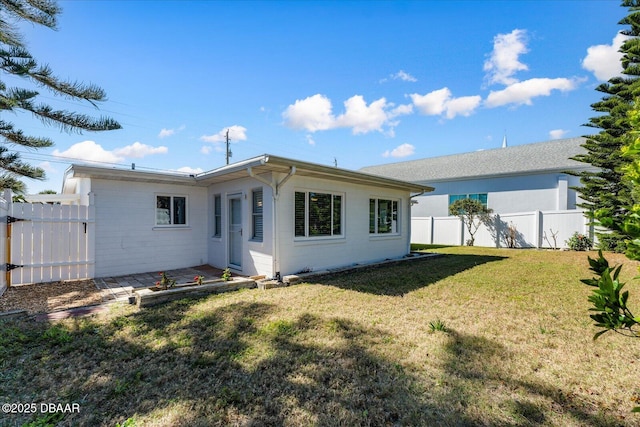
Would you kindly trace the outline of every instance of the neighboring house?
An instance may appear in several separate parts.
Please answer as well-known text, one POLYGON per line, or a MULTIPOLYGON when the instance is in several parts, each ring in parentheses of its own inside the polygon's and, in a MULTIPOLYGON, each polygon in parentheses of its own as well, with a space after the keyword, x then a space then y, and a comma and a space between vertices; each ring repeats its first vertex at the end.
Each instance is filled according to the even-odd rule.
POLYGON ((426 195, 416 198, 418 204, 412 208, 412 217, 442 217, 448 215, 448 206, 457 199, 468 197, 477 199, 498 214, 534 211, 555 211, 574 210, 580 201, 577 192, 570 187, 580 186, 579 178, 565 173, 569 171, 595 170, 592 166, 569 159, 587 151, 581 146, 585 141, 584 137, 558 140, 409 161, 362 168, 363 172, 435 187, 434 191, 426 195))
POLYGON ((402 257, 409 253, 412 195, 432 191, 430 187, 389 178, 268 155, 258 157, 191 176, 73 164, 66 172, 63 184, 63 195, 79 194, 80 204, 93 205, 95 210, 95 277, 170 269, 206 264, 221 268, 228 267, 244 275, 263 275, 270 277, 402 257))

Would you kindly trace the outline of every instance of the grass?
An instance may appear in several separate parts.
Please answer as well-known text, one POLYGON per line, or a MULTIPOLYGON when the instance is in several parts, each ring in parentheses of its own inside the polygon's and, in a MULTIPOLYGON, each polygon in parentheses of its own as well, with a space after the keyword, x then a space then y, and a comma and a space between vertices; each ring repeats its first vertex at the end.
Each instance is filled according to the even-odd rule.
MULTIPOLYGON (((640 398, 637 342, 609 333, 594 342, 586 298, 591 290, 578 279, 589 276, 585 253, 548 251, 445 247, 436 249, 443 257, 365 269, 304 284, 266 291, 250 290, 173 303, 141 311, 129 306, 114 307, 108 315, 46 324, 26 320, 3 322, 0 328, 0 402, 80 403, 81 413, 65 414, 60 425, 198 426, 215 425, 371 425, 640 426, 640 415, 629 412, 640 398)), ((0 419, 0 425, 20 425, 44 416, 11 414, 0 419)), ((631 306, 640 308, 640 286, 630 282, 631 306)), ((635 264, 626 261, 622 277, 627 281, 636 274, 635 264)), ((623 257, 610 256, 621 263, 623 257)))

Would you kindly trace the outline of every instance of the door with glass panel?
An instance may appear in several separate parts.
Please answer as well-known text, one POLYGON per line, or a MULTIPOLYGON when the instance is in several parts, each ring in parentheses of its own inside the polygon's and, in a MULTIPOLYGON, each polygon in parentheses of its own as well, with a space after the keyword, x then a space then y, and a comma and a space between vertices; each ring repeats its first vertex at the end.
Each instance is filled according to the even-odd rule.
POLYGON ((229 237, 228 242, 228 248, 229 266, 240 270, 242 266, 242 243, 243 237, 241 204, 241 195, 230 195, 228 201, 228 205, 229 213, 228 217, 229 221, 228 228, 229 237))

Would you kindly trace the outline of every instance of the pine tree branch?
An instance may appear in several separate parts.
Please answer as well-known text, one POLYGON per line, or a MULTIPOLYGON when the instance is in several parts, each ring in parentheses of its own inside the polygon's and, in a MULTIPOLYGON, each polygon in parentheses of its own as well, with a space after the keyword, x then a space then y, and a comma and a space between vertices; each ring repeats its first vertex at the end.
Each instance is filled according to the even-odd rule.
POLYGON ((29 148, 45 148, 53 146, 55 144, 51 139, 42 137, 33 137, 27 136, 20 130, 16 130, 12 124, 4 121, 0 121, 0 135, 4 138, 6 143, 8 143, 23 146, 29 148))
POLYGON ((3 4, 7 11, 15 16, 33 23, 45 26, 50 28, 55 29, 57 24, 56 15, 60 13, 61 10, 55 2, 48 0, 28 0, 24 1, 20 0, 4 0, 3 4))
POLYGON ((41 180, 45 179, 45 173, 43 169, 35 167, 21 161, 19 153, 11 152, 10 153, 6 147, 0 147, 0 168, 6 171, 19 176, 27 177, 32 179, 41 180))
POLYGON ((104 117, 94 118, 87 115, 61 110, 54 110, 48 105, 31 106, 27 103, 22 105, 29 105, 21 107, 31 112, 35 115, 44 123, 48 125, 56 125, 66 132, 70 133, 74 132, 81 133, 82 130, 91 131, 101 131, 121 129, 121 125, 114 120, 108 117, 104 117))

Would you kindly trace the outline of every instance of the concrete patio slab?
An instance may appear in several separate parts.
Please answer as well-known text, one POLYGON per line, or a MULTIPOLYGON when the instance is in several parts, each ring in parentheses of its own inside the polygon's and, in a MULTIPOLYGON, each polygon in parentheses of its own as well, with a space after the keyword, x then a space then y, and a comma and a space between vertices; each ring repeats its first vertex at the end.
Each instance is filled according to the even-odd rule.
MULTIPOLYGON (((94 279, 97 287, 101 290, 103 302, 127 301, 130 297, 134 296, 135 290, 145 288, 154 287, 156 282, 160 280, 160 272, 145 272, 147 273, 131 274, 122 276, 104 277, 94 279)), ((177 284, 193 282, 196 276, 204 276, 204 280, 211 280, 220 278, 224 271, 207 265, 198 266, 164 271, 168 278, 175 279, 177 284)))

